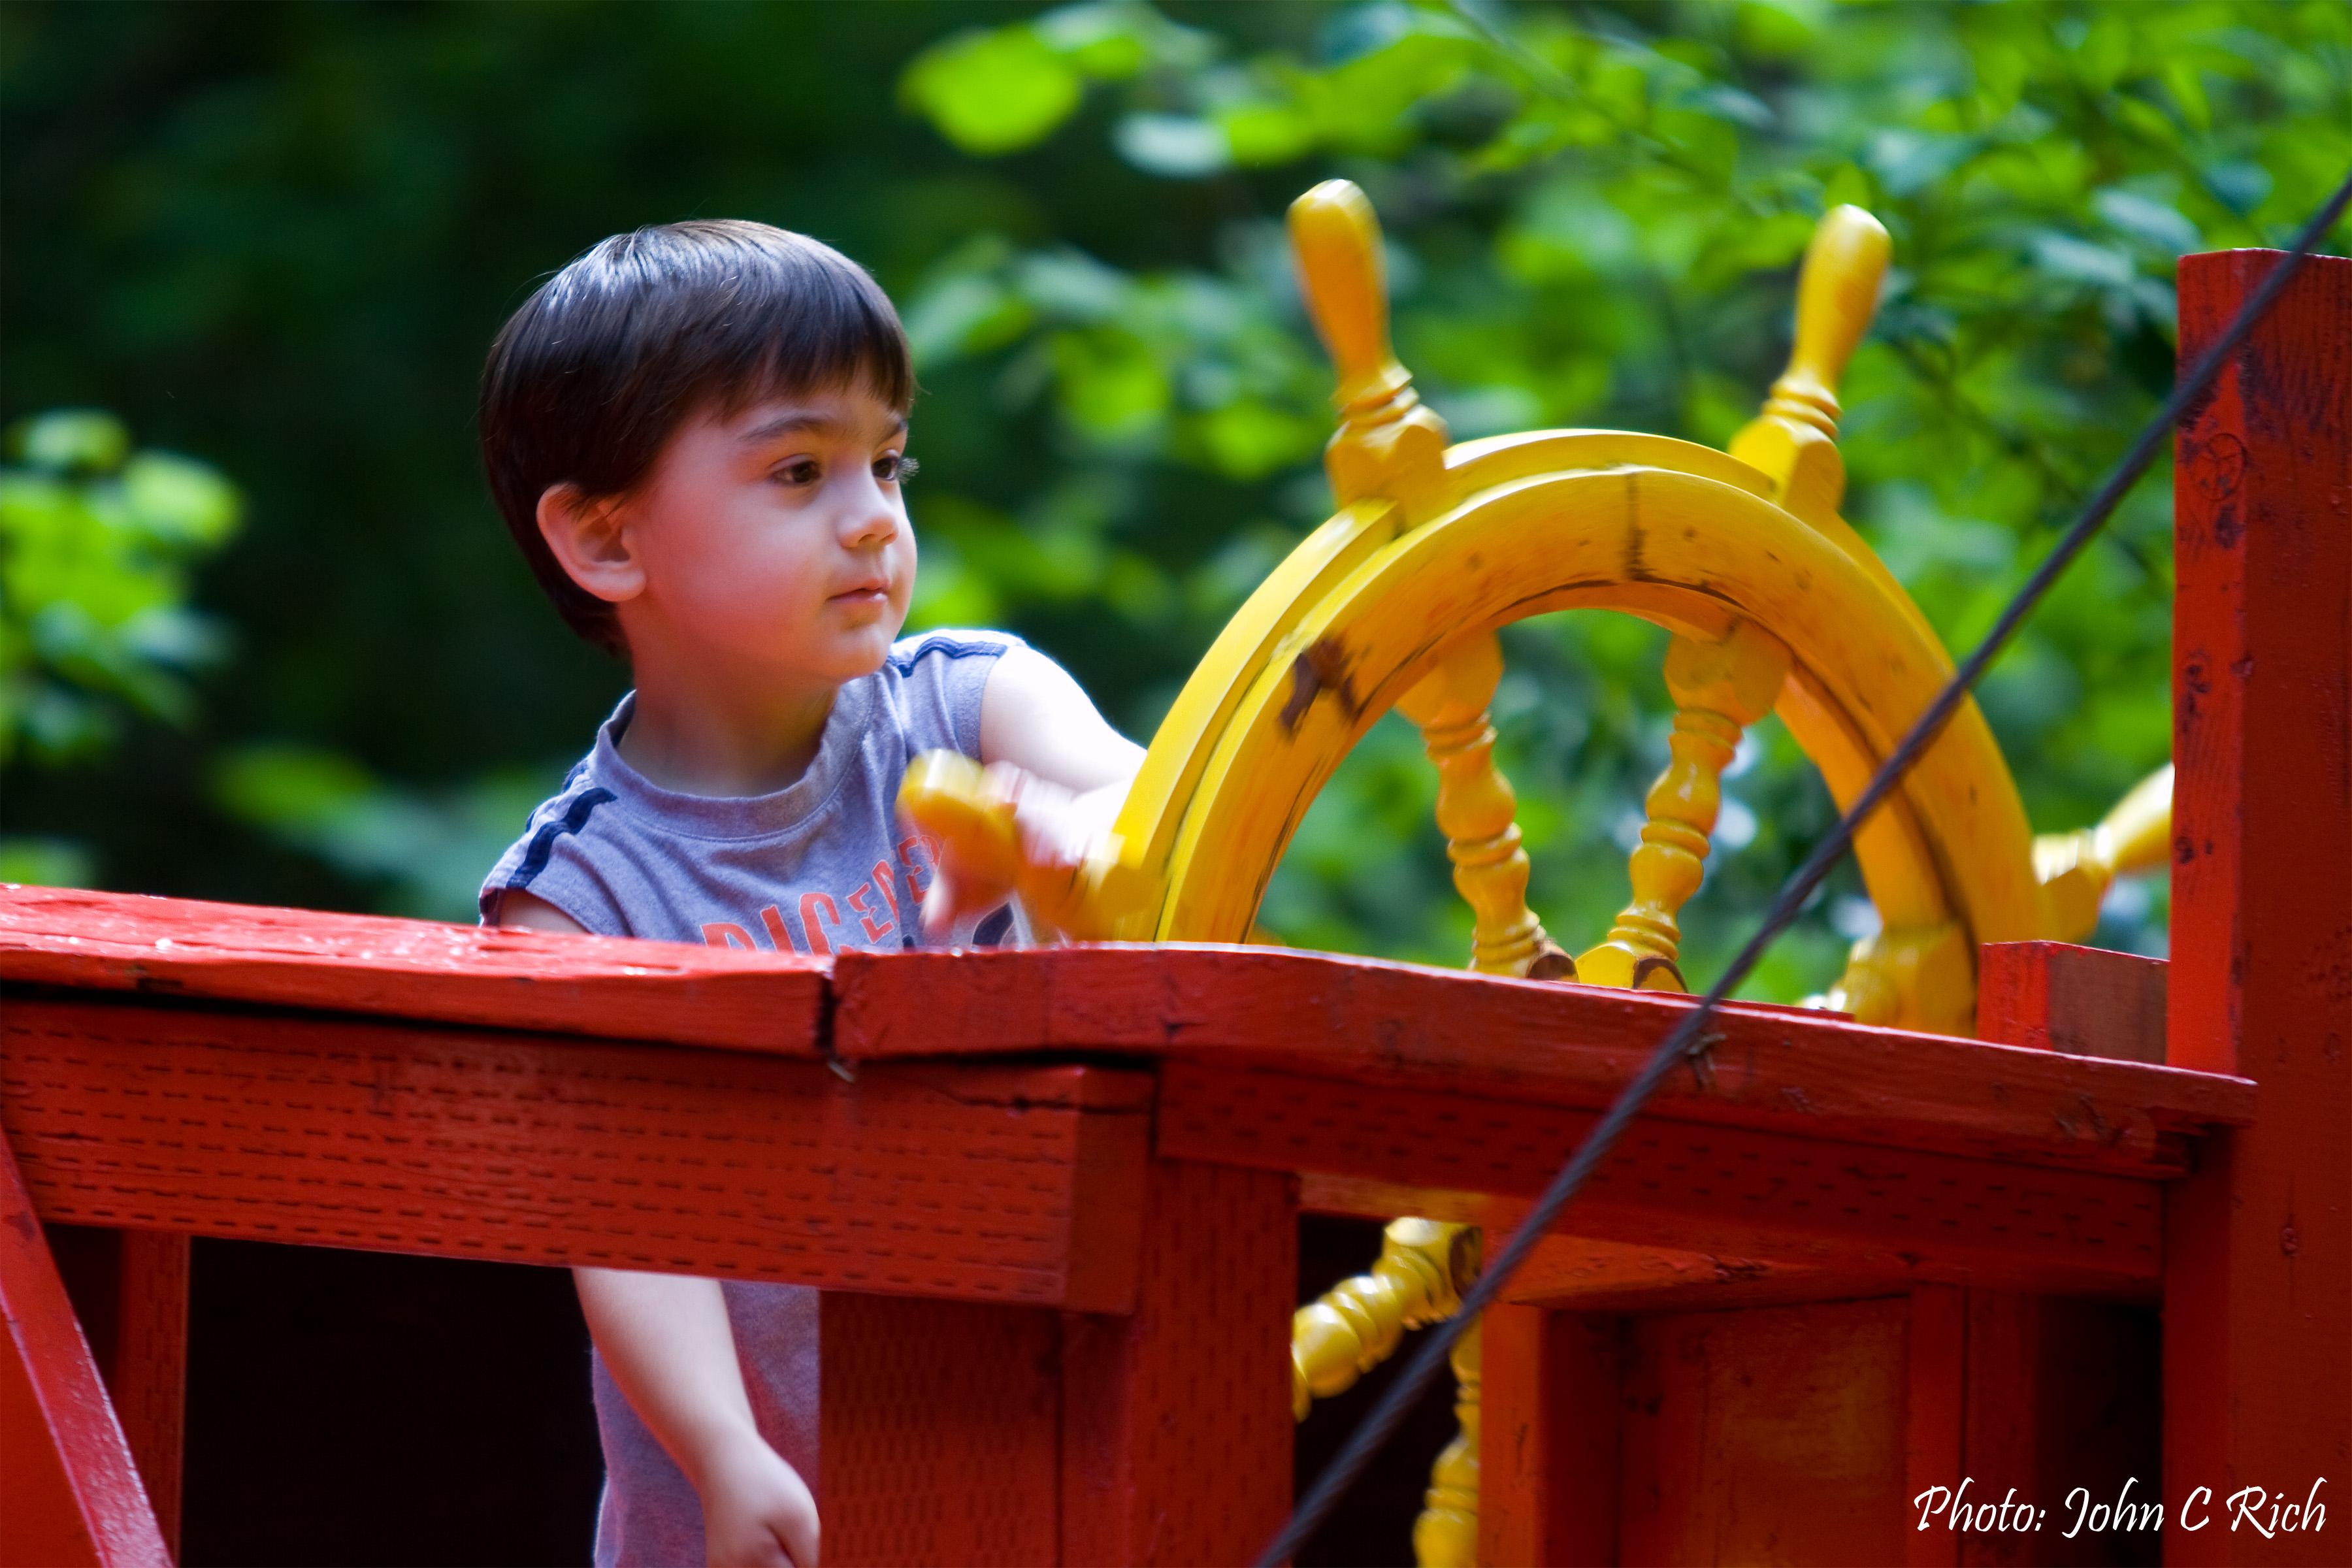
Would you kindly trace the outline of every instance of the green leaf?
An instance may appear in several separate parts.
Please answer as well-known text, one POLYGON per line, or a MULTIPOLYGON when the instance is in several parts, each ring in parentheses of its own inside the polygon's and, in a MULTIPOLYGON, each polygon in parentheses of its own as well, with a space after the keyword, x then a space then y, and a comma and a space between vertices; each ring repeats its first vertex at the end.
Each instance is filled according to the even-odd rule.
POLYGON ((902 79, 902 95, 950 141, 968 153, 986 156, 1004 153, 1034 144, 1055 131, 1076 110, 1084 92, 1079 69, 1025 25, 956 35, 924 51, 910 64, 902 79))
POLYGON ((1135 4, 1091 3, 1062 6, 1037 18, 1033 26, 1045 43, 1090 78, 1104 80, 1124 79, 1139 72, 1151 58, 1153 36, 1169 26, 1147 6, 1135 4))
POLYGON ((1221 125, 1188 116, 1148 113, 1128 115, 1113 130, 1114 145, 1129 163, 1150 174, 1181 178, 1197 177, 1226 167, 1232 160, 1231 151, 1221 125))
POLYGON ((1217 108, 1213 115, 1234 163, 1246 166, 1266 166, 1286 163, 1304 154, 1314 144, 1316 134, 1312 121, 1291 104, 1251 100, 1217 108))
POLYGON ((0 882, 59 887, 89 887, 95 883, 95 860, 87 844, 58 837, 0 837, 0 882))
POLYGON ((330 824, 367 795, 375 784, 367 771, 347 757, 320 748, 283 743, 248 746, 222 758, 213 774, 213 795, 217 803, 236 817, 269 828, 314 831, 330 824))
POLYGON ((1240 400, 1217 407, 1198 417, 1195 426, 1211 465, 1227 477, 1244 481, 1258 479, 1315 453, 1329 433, 1325 423, 1308 420, 1293 412, 1254 400, 1240 400))
POLYGON ((148 534, 171 543, 216 547, 234 533, 241 514, 241 500, 236 489, 215 468, 193 459, 148 450, 132 458, 121 471, 123 497, 132 515, 148 534))
POLYGON ((127 427, 112 416, 98 410, 76 409, 52 412, 22 422, 12 434, 9 445, 27 466, 50 472, 110 472, 121 465, 131 449, 127 427))

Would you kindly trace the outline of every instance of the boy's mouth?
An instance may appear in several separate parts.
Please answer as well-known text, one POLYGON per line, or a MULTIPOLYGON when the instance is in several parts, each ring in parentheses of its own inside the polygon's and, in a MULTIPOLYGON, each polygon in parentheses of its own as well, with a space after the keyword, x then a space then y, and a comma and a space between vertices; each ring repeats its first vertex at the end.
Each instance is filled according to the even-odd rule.
POLYGON ((880 608, 888 605, 888 584, 877 580, 856 584, 830 596, 830 602, 844 608, 857 609, 880 608))

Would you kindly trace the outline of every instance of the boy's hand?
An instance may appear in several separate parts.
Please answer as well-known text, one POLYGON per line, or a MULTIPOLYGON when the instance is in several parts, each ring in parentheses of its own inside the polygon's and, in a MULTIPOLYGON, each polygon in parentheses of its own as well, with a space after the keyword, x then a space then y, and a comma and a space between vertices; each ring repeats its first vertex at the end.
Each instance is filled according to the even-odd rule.
MULTIPOLYGON (((1123 783, 1080 795, 1007 763, 996 763, 981 771, 981 795, 987 805, 1010 808, 1020 859, 1029 867, 1075 871, 1105 847, 1127 788, 1123 783)), ((1014 892, 1010 868, 998 857, 987 861, 960 852, 952 839, 947 841, 921 910, 925 931, 935 938, 947 932, 960 921, 999 905, 1014 892)))
POLYGON ((694 1479, 702 1500, 708 1568, 819 1568, 819 1523, 814 1498, 801 1476, 754 1432, 714 1447, 694 1479))

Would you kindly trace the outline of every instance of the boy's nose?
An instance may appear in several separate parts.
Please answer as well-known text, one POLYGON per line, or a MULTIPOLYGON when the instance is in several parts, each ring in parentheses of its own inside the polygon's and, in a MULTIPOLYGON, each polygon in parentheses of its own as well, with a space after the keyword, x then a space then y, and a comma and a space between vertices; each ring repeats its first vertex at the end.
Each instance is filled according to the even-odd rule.
POLYGON ((869 482, 845 514, 842 531, 845 544, 856 548, 886 543, 893 540, 902 524, 897 510, 878 486, 869 482))

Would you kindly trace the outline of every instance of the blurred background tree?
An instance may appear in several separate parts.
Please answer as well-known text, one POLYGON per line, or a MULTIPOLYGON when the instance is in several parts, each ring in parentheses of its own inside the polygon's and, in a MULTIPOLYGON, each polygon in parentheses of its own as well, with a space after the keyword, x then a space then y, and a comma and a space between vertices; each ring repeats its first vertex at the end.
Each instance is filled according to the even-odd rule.
MULTIPOLYGON (((919 623, 1006 625, 1066 661, 1129 732, 1146 738, 1223 618, 1328 505, 1318 463, 1330 378, 1299 310, 1279 225, 1289 197, 1331 174, 1362 183, 1387 223, 1400 351, 1458 437, 1543 425, 1612 425, 1721 443, 1754 406, 1784 355, 1794 260, 1824 206, 1858 201, 1893 229, 1896 270, 1846 387, 1850 511, 1954 647, 1969 643, 2169 381, 2176 255, 2281 239, 2352 162, 2352 15, 2337 3, 1838 6, 1801 0, 1655 5, 1107 3, 1069 5, 284 7, 12 5, 0 10, 0 303, 8 366, 0 416, 89 405, 231 476, 247 504, 202 468, 155 458, 211 499, 148 514, 118 425, 33 423, 4 483, 6 872, 188 895, 468 917, 476 879, 593 734, 625 675, 563 631, 504 538, 477 471, 472 393, 489 336, 538 279, 610 231, 686 216, 748 216, 817 234, 866 262, 901 304, 919 356, 919 623), (42 565, 60 552, 128 562, 142 588, 42 565), (37 433, 101 428, 111 447, 53 451, 37 433), (100 713, 154 718, 95 743, 100 713)), ((2168 749, 2168 495, 2150 481, 1996 670, 1982 698, 2040 827, 2089 821, 2168 749)), ((1623 858, 1668 722, 1653 628, 1592 614, 1517 627, 1497 712, 1548 923, 1574 945, 1595 938, 1624 895, 1623 858)), ((1468 936, 1429 814, 1434 784, 1407 728, 1379 727, 1310 816, 1268 900, 1267 923, 1299 942, 1458 963, 1468 936)), ((1689 950, 1700 978, 1831 814, 1824 790, 1770 722, 1738 763, 1689 950)), ((1787 938, 1750 991, 1787 998, 1820 986, 1871 916, 1849 879, 1787 938)), ((2159 948, 2161 889, 2116 895, 2102 940, 2159 948)))

